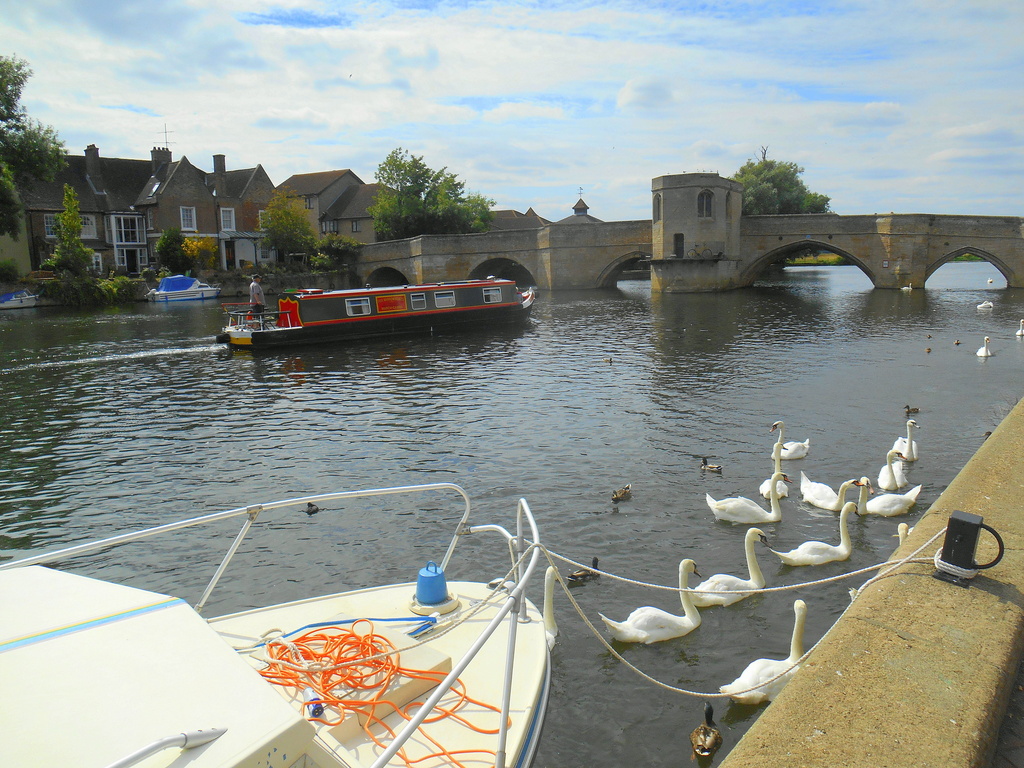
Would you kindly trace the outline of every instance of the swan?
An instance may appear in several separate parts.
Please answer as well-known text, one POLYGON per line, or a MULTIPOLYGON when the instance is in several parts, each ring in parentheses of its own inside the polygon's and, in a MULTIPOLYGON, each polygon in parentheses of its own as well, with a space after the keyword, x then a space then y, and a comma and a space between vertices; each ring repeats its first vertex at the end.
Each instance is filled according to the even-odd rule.
POLYGON ((741 590, 763 589, 766 582, 756 558, 755 545, 759 540, 767 545, 767 540, 763 532, 755 527, 747 530, 744 542, 749 579, 745 579, 727 574, 715 574, 694 588, 692 598, 694 605, 701 608, 715 606, 729 606, 751 595, 741 590))
POLYGON ((900 290, 904 292, 912 292, 913 288, 912 287, 912 283, 908 283, 908 285, 904 286, 902 286, 900 290))
MULTIPOLYGON (((745 497, 733 497, 716 501, 707 493, 706 500, 715 517, 720 520, 737 523, 754 523, 777 522, 781 519, 781 509, 779 505, 779 497, 776 487, 770 487, 770 513, 755 502, 745 497)), ((790 482, 788 476, 781 472, 776 472, 770 480, 776 486, 779 480, 790 482)))
POLYGON ((788 552, 779 552, 775 550, 770 550, 780 558, 784 564, 794 566, 817 565, 838 561, 843 561, 849 558, 852 552, 852 543, 850 539, 848 527, 848 517, 850 513, 859 514, 856 502, 846 502, 841 510, 839 519, 840 541, 839 545, 832 545, 825 542, 815 541, 809 541, 805 542, 795 549, 788 552))
POLYGON ((1016 336, 1019 337, 1024 337, 1024 320, 1023 318, 1020 322, 1020 326, 1018 330, 1016 332, 1016 336))
POLYGON ((568 574, 567 578, 567 582, 571 585, 581 584, 596 578, 600 575, 597 571, 598 567, 598 557, 594 556, 592 560, 592 564, 591 568, 580 568, 568 574))
POLYGON ((804 653, 803 642, 803 635, 806 618, 806 605, 802 599, 794 602, 795 618, 790 653, 787 658, 780 660, 763 658, 752 661, 735 681, 719 688, 720 692, 728 695, 734 701, 744 704, 757 704, 775 698, 798 669, 798 662, 804 653))
POLYGON ((843 506, 849 487, 857 483, 856 479, 851 479, 842 483, 838 492, 832 490, 827 484, 823 483, 810 481, 802 470, 800 488, 804 502, 819 508, 832 511, 839 511, 843 506))
MULTIPOLYGON (((773 444, 772 454, 773 462, 773 473, 782 472, 781 465, 782 444, 777 442, 773 444)), ((770 498, 771 477, 762 482, 759 488, 760 494, 766 499, 770 498)), ((776 486, 779 497, 788 497, 789 492, 788 487, 785 481, 778 481, 776 486)))
POLYGON ((990 337, 985 336, 983 341, 983 345, 976 353, 977 356, 982 357, 989 357, 993 355, 989 347, 990 337))
POLYGON ((704 705, 704 722, 696 727, 690 734, 690 740, 693 757, 710 757, 721 745, 723 740, 720 732, 713 719, 713 708, 710 702, 706 701, 704 705))
POLYGON ((548 566, 545 575, 545 579, 543 613, 543 619, 548 650, 552 649, 555 644, 558 633, 558 629, 554 614, 553 604, 555 583, 557 579, 557 569, 553 566, 548 566))
POLYGON ((878 478, 878 487, 884 490, 894 491, 909 484, 905 475, 902 462, 905 457, 899 450, 893 449, 887 452, 886 463, 880 470, 878 478), (894 462, 895 457, 901 460, 901 461, 894 462))
POLYGON ((918 428, 917 422, 911 418, 906 421, 907 433, 906 437, 898 437, 892 446, 892 450, 896 450, 903 454, 905 461, 911 462, 916 461, 919 457, 916 440, 913 439, 913 430, 918 428))
POLYGON ((991 309, 995 307, 992 301, 987 300, 977 305, 977 309, 981 310, 982 309, 991 309))
POLYGON ((858 509, 862 515, 869 514, 886 517, 898 516, 907 513, 916 502, 921 490, 922 486, 918 485, 903 494, 895 493, 882 494, 868 500, 865 491, 861 490, 861 497, 858 503, 858 509))
POLYGON ((896 535, 899 540, 899 546, 902 547, 913 530, 907 523, 901 522, 898 526, 896 535))
POLYGON ((784 421, 776 421, 771 427, 770 432, 779 429, 779 434, 777 442, 782 445, 781 460, 788 460, 799 459, 806 456, 809 451, 809 438, 803 442, 793 441, 784 442, 784 421))
POLYGON ((658 608, 647 606, 637 608, 622 622, 613 621, 600 614, 601 618, 611 631, 613 638, 622 642, 641 642, 648 644, 683 636, 700 626, 701 616, 692 601, 688 585, 689 573, 699 574, 692 559, 683 559, 679 566, 679 583, 680 597, 684 615, 678 616, 658 608))

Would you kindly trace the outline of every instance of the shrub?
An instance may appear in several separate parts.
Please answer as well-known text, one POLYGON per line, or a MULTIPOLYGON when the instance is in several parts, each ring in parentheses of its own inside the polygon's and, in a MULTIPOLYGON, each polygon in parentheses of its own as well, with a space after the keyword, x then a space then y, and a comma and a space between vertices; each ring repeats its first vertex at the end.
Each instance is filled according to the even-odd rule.
POLYGON ((4 282, 8 283, 15 282, 19 276, 19 271, 16 263, 11 259, 0 260, 0 282, 4 282))

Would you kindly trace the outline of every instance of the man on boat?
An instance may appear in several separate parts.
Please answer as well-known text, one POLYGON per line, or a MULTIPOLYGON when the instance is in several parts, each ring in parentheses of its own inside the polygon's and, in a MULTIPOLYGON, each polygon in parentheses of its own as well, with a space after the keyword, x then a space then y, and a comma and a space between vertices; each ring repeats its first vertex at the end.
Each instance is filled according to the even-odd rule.
POLYGON ((261 285, 262 277, 258 274, 252 275, 252 281, 249 287, 250 299, 250 312, 253 317, 257 317, 262 316, 265 308, 265 299, 263 290, 261 285))

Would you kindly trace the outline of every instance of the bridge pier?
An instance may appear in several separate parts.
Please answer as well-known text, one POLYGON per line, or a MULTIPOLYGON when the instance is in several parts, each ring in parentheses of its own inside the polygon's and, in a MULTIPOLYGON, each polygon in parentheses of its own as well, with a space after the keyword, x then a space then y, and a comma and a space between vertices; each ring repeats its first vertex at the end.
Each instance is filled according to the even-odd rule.
POLYGON ((741 262, 735 259, 719 258, 684 258, 652 258, 651 263, 651 284, 652 292, 676 293, 692 293, 730 290, 742 287, 741 262))

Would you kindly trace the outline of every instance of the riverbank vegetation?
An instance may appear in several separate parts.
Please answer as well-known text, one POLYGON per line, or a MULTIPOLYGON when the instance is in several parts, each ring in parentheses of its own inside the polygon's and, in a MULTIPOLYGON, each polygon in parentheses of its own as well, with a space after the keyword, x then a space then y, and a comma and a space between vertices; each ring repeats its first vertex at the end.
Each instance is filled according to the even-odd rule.
POLYGON ((795 163, 767 159, 767 147, 762 147, 760 161, 749 160, 730 178, 744 185, 742 214, 747 215, 767 215, 790 214, 825 213, 830 211, 830 197, 810 191, 799 177, 805 170, 795 163))

